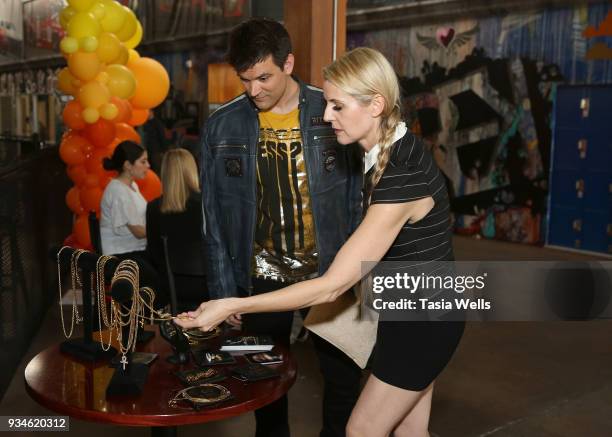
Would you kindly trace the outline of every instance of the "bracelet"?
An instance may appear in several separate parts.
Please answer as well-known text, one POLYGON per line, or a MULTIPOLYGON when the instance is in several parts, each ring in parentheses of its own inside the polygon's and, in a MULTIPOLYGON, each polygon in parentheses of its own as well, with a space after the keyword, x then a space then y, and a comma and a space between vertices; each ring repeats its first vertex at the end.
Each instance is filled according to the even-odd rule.
POLYGON ((200 385, 186 388, 179 391, 167 404, 171 407, 177 407, 177 403, 181 401, 189 401, 195 406, 212 404, 226 400, 231 396, 231 392, 226 387, 216 384, 202 384, 200 385), (212 392, 210 396, 205 392, 212 392))

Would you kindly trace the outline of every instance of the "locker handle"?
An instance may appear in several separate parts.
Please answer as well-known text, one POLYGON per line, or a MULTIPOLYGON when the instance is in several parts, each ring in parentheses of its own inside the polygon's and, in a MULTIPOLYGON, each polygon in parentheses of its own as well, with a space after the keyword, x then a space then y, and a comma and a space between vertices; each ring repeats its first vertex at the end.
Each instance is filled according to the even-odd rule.
POLYGON ((585 187, 585 183, 583 179, 577 179, 575 183, 575 187, 577 195, 578 198, 582 198, 584 194, 585 187))
POLYGON ((580 107, 582 115, 583 118, 587 118, 589 115, 590 99, 588 98, 582 98, 580 102, 580 107))
POLYGON ((572 226, 573 230, 577 232, 581 232, 582 230, 582 220, 580 219, 575 219, 574 221, 573 219, 572 226))
POLYGON ((578 142, 578 149, 579 155, 581 159, 585 159, 586 158, 587 148, 587 140, 585 139, 580 139, 578 142))

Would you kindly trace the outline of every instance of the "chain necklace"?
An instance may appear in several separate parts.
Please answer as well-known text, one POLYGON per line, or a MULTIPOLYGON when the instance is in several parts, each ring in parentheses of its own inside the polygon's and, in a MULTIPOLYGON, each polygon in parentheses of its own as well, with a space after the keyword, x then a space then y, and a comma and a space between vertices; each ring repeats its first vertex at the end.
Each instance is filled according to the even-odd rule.
POLYGON ((57 262, 58 284, 60 315, 62 328, 65 338, 71 338, 75 325, 80 323, 83 320, 79 316, 77 305, 76 293, 77 285, 82 286, 77 263, 79 258, 85 251, 80 249, 75 249, 71 256, 70 262, 71 284, 73 293, 71 322, 69 331, 67 331, 64 318, 64 314, 62 302, 62 285, 60 260, 61 254, 64 249, 71 248, 67 246, 63 246, 57 253, 57 262))

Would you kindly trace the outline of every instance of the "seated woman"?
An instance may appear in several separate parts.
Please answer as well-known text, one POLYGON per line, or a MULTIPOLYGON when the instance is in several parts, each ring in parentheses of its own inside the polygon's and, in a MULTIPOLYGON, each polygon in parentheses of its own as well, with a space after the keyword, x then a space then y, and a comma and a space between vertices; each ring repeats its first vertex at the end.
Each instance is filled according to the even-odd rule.
POLYGON ((118 175, 110 181, 105 190, 101 201, 100 232, 102 251, 103 255, 113 255, 120 259, 133 259, 139 264, 141 286, 151 286, 156 292, 156 306, 164 305, 166 301, 165 294, 159 290, 159 277, 148 260, 145 249, 147 244, 146 233, 146 214, 147 202, 141 194, 135 180, 143 179, 150 167, 146 150, 137 143, 130 141, 125 141, 118 144, 111 157, 103 160, 103 168, 109 171, 117 171, 118 175))
POLYGON ((168 251, 177 291, 178 306, 180 310, 196 308, 200 302, 208 300, 205 272, 205 245, 201 199, 197 167, 194 159, 190 152, 184 149, 172 149, 165 153, 162 160, 161 173, 163 196, 149 203, 146 211, 147 251, 157 270, 164 273, 162 277, 167 278, 163 250, 162 235, 168 238, 168 251))
POLYGON ((100 231, 102 251, 105 255, 127 254, 133 252, 144 252, 147 243, 145 222, 147 202, 141 194, 135 180, 144 178, 147 171, 150 167, 146 150, 142 146, 130 141, 124 141, 116 147, 111 158, 105 158, 103 162, 104 169, 118 171, 118 176, 111 180, 104 192, 101 203, 100 231))

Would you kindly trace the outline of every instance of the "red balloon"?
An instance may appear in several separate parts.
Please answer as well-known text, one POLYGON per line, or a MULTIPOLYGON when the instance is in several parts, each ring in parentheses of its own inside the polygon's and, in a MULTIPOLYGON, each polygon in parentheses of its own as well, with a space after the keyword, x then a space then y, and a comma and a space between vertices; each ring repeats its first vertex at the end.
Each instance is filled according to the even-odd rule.
POLYGON ((150 109, 142 109, 132 108, 132 116, 127 123, 132 126, 139 126, 143 124, 148 120, 150 111, 148 110, 150 109))
POLYGON ((133 127, 127 124, 123 123, 116 123, 116 139, 120 142, 127 140, 133 141, 141 145, 141 140, 140 136, 133 127))
POLYGON ((103 148, 109 145, 115 137, 116 133, 115 123, 102 118, 95 122, 95 123, 87 125, 85 129, 85 135, 94 146, 98 148, 103 148))
POLYGON ((145 175, 145 178, 136 181, 143 196, 147 202, 149 202, 161 196, 162 192, 162 187, 161 182, 158 176, 152 170, 148 170, 145 175))
POLYGON ((83 184, 87 175, 87 171, 84 165, 74 165, 76 166, 71 166, 67 168, 67 173, 70 178, 75 184, 75 185, 79 186, 83 184))
POLYGON ((63 120, 65 125, 72 129, 79 130, 86 128, 86 124, 82 117, 83 107, 77 100, 73 100, 68 102, 63 111, 63 120))
POLYGON ((60 145, 59 151, 61 159, 68 165, 76 165, 83 164, 86 158, 82 150, 87 146, 88 141, 84 138, 76 134, 71 134, 66 136, 62 141, 60 145))
POLYGON ((85 212, 81 205, 80 198, 80 191, 78 187, 74 186, 74 187, 70 188, 66 194, 65 199, 67 205, 72 212, 77 215, 82 214, 85 212))
POLYGON ((89 229, 88 214, 83 214, 78 216, 73 225, 73 234, 77 243, 83 247, 91 247, 91 241, 89 229))
POLYGON ((86 212, 94 211, 97 212, 100 208, 100 203, 103 195, 103 191, 97 186, 93 188, 83 188, 80 193, 80 197, 81 203, 86 212))

